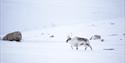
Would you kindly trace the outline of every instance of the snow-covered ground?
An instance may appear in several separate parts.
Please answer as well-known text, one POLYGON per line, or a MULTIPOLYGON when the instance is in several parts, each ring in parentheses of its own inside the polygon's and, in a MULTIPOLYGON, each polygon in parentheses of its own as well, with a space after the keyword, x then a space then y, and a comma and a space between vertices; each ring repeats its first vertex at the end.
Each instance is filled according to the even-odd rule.
POLYGON ((0 40, 0 63, 125 63, 125 34, 125 29, 124 27, 125 23, 123 18, 115 18, 117 19, 113 19, 104 21, 104 20, 97 22, 93 21, 81 23, 80 24, 68 25, 57 27, 49 28, 41 30, 25 31, 22 32, 23 36, 23 38, 21 42, 17 42, 13 41, 14 42, 0 40), (67 36, 71 35, 72 33, 72 36, 76 36, 85 37, 89 39, 92 35, 96 34, 101 35, 101 36, 104 40, 104 42, 102 42, 98 40, 91 40, 90 43, 92 46, 93 50, 92 51, 88 48, 85 52, 84 47, 80 46, 79 50, 72 49, 69 44, 68 45, 65 41, 67 37, 67 36), (114 49, 112 50, 104 50, 106 49, 114 49), (52 35, 55 37, 50 37, 52 35))
POLYGON ((0 0, 0 63, 125 63, 125 11, 125 0, 0 0), (100 36, 104 39, 104 43, 99 40, 90 40, 90 43, 93 49, 92 51, 88 48, 85 52, 84 47, 80 46, 79 50, 71 49, 70 44, 69 44, 65 42, 67 38, 69 35, 73 37, 75 36, 84 37, 89 39, 92 35, 102 35, 100 36), (5 41, 1 40, 3 36, 4 36, 8 33, 13 32, 16 31, 21 31, 23 37, 21 42, 9 41, 5 41))

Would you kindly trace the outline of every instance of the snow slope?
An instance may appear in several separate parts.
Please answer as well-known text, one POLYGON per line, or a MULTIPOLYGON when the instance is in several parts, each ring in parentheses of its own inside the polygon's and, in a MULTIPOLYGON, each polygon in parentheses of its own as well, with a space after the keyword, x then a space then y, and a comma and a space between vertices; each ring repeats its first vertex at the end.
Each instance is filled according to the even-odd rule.
MULTIPOLYGON (((114 19, 98 21, 90 21, 82 22, 78 24, 67 25, 58 27, 54 27, 40 30, 24 31, 22 32, 23 36, 23 40, 21 42, 17 42, 13 41, 14 42, 0 40, 0 63, 125 63, 125 34, 125 29, 124 24, 125 26, 124 18, 118 18, 114 19), (92 46, 93 50, 92 51, 88 48, 85 52, 84 47, 81 46, 79 50, 71 49, 70 45, 65 42, 67 36, 71 35, 72 33, 72 36, 76 36, 85 37, 89 39, 92 35, 96 34, 101 35, 104 40, 104 42, 102 42, 98 40, 91 40, 90 43, 92 46), (104 50, 106 49, 114 49, 112 50, 104 50), (50 37, 52 35, 55 37, 50 37)), ((3 36, 2 34, 1 37, 3 36)))
POLYGON ((33 30, 47 28, 53 26, 58 26, 63 25, 74 24, 82 22, 85 22, 89 20, 94 21, 100 21, 109 19, 113 19, 121 17, 125 17, 125 0, 0 0, 0 34, 4 34, 15 31, 20 31, 33 30))

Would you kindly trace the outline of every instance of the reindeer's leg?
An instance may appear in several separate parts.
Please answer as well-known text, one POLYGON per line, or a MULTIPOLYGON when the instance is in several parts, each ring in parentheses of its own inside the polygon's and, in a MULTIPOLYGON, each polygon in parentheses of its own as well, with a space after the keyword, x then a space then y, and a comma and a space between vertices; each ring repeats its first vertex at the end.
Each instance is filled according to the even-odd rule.
POLYGON ((74 45, 76 46, 76 50, 78 50, 78 44, 74 45))
POLYGON ((87 48, 88 47, 85 47, 85 52, 87 48))
POLYGON ((92 49, 91 45, 87 46, 90 47, 91 51, 92 49))
POLYGON ((88 45, 84 45, 85 47, 85 52, 87 49, 88 45))
POLYGON ((73 48, 73 46, 71 45, 72 50, 73 48))
MULTIPOLYGON (((92 49, 92 48, 90 44, 88 43, 85 45, 89 47, 90 47, 91 51, 92 49)), ((86 48, 87 48, 88 47, 86 47, 86 48)))

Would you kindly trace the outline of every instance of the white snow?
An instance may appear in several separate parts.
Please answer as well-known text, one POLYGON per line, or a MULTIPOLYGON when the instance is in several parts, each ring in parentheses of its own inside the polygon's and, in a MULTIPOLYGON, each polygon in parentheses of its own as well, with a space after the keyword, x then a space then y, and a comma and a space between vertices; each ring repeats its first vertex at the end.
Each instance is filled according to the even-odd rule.
POLYGON ((125 41, 124 29, 125 31, 124 24, 124 20, 120 20, 119 18, 117 19, 112 20, 97 22, 89 22, 72 25, 63 26, 51 28, 45 29, 43 30, 27 31, 22 32, 23 36, 23 40, 21 42, 17 42, 13 41, 13 42, 8 41, 4 41, 0 40, 0 62, 3 63, 124 63, 125 61, 125 41), (92 46, 93 50, 92 51, 88 48, 85 52, 84 47, 81 46, 79 50, 72 49, 69 44, 68 45, 65 41, 68 35, 70 35, 71 32, 72 34, 72 36, 76 36, 85 37, 89 39, 92 35, 97 34, 101 35, 101 36, 104 40, 104 42, 102 42, 98 40, 91 40, 90 43, 92 46), (118 34, 115 36, 111 36, 111 34, 118 34), (114 24, 115 25, 111 25, 110 22, 113 22, 114 24), (103 50, 105 49, 115 49, 113 50, 103 50), (50 35, 54 35, 54 37, 50 37, 50 35), (117 23, 118 22, 120 23, 117 23))
POLYGON ((124 0, 0 0, 0 63, 125 63, 125 13, 124 4, 125 4, 124 0), (93 49, 92 52, 89 47, 85 52, 84 47, 80 46, 79 50, 71 49, 70 44, 66 43, 66 40, 69 35, 73 37, 73 36, 77 36, 87 38, 89 39, 91 36, 96 35, 101 35, 102 39, 104 39, 104 43, 99 40, 90 40, 90 43, 93 49), (21 31, 23 37, 21 42, 9 41, 5 41, 1 40, 3 36, 4 36, 8 33, 14 31, 21 31))

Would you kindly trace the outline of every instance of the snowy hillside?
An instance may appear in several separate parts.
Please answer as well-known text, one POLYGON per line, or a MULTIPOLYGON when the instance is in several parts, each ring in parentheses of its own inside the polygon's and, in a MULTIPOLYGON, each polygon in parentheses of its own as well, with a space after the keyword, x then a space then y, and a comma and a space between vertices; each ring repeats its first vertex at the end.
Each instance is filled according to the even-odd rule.
POLYGON ((87 21, 98 21, 114 19, 123 17, 124 19, 125 15, 124 16, 125 12, 125 0, 0 0, 0 35, 15 31, 24 31, 40 29, 52 27, 57 26, 70 25, 83 22, 83 23, 87 21))
POLYGON ((116 18, 116 19, 97 21, 98 22, 92 21, 88 21, 83 23, 77 24, 67 25, 58 27, 48 28, 40 30, 26 31, 22 31, 23 36, 23 40, 21 42, 17 42, 13 41, 14 42, 0 40, 0 63, 125 63, 125 29, 124 24, 125 26, 124 18, 116 18), (90 44, 91 44, 93 49, 92 51, 88 48, 85 52, 84 47, 80 46, 79 50, 72 49, 69 44, 68 45, 65 41, 70 34, 72 34, 72 36, 76 36, 85 37, 89 39, 92 35, 96 34, 101 35, 101 36, 104 40, 104 42, 102 42, 98 40, 90 40, 90 44))

